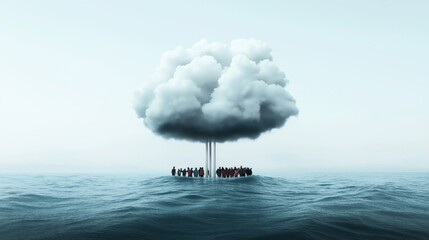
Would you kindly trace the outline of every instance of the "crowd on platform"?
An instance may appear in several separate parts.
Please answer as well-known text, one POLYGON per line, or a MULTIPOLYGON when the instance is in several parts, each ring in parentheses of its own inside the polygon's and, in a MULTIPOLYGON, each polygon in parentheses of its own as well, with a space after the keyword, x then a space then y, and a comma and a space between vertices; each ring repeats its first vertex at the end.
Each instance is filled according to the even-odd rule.
MULTIPOLYGON (((200 169, 194 168, 190 168, 188 167, 187 169, 183 168, 184 169, 180 168, 177 171, 177 176, 181 176, 196 177, 203 177, 205 172, 203 167, 198 168, 200 169)), ((171 169, 171 173, 174 177, 176 174, 176 170, 174 166, 172 170, 171 169)))
MULTIPOLYGON (((241 165, 240 168, 235 167, 233 168, 228 168, 220 167, 216 170, 216 174, 218 178, 229 178, 236 177, 241 176, 239 177, 251 176, 252 174, 252 168, 244 167, 244 169, 241 165)), ((203 167, 197 168, 183 168, 176 169, 174 166, 172 170, 171 169, 171 174, 176 177, 176 173, 177 171, 177 176, 190 177, 204 177, 205 172, 203 167)))

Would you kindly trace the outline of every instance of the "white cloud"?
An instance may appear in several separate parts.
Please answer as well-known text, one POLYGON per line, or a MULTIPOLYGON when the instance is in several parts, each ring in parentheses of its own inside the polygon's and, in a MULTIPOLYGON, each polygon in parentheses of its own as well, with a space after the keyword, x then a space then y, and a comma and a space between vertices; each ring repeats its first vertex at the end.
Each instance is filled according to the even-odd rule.
POLYGON ((149 80, 145 81, 137 95, 135 109, 139 117, 144 119, 145 124, 154 132, 168 138, 185 139, 193 141, 205 141, 208 137, 221 142, 236 140, 240 138, 256 138, 263 132, 283 126, 286 120, 291 116, 299 114, 295 101, 285 89, 287 82, 285 75, 272 61, 271 50, 266 43, 253 39, 243 39, 233 40, 230 46, 222 43, 210 43, 205 38, 189 49, 179 47, 163 55, 159 68, 149 80))

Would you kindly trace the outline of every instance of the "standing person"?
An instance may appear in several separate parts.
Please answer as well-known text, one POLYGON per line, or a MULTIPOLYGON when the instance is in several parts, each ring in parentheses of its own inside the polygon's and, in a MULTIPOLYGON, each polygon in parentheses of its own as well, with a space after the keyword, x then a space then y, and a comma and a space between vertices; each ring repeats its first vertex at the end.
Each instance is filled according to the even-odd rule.
POLYGON ((186 168, 183 168, 182 171, 182 176, 185 177, 186 177, 187 172, 186 168))
POLYGON ((202 166, 199 171, 199 176, 202 177, 204 176, 204 170, 202 166))
POLYGON ((199 172, 197 168, 195 168, 195 170, 193 172, 194 177, 198 177, 199 172))
POLYGON ((181 172, 181 168, 179 168, 177 172, 178 176, 181 176, 182 170, 181 172))
POLYGON ((175 176, 176 172, 175 166, 173 166, 173 169, 171 171, 172 176, 175 176))
POLYGON ((244 177, 245 175, 244 168, 243 170, 242 166, 240 166, 239 173, 240 177, 244 177))
POLYGON ((217 177, 220 178, 221 176, 221 168, 219 167, 216 171, 217 177))
POLYGON ((193 170, 189 169, 189 166, 187 169, 188 177, 192 177, 192 171, 193 170))

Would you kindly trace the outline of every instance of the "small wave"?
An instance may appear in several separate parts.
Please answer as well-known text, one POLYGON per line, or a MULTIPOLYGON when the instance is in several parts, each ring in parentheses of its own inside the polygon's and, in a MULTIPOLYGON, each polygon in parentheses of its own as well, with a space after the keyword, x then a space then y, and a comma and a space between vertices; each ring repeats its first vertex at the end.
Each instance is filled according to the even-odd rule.
POLYGON ((64 197, 54 196, 39 194, 18 194, 20 195, 15 195, 11 196, 9 200, 12 200, 24 202, 41 201, 48 202, 57 201, 68 200, 71 198, 69 197, 64 197))

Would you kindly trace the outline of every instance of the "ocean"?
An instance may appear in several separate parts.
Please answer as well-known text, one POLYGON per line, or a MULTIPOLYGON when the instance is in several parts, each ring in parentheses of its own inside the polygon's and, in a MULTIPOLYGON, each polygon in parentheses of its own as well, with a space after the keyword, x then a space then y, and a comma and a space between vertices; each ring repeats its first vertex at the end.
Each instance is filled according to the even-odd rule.
POLYGON ((165 176, 153 177, 146 177, 138 175, 102 174, 0 174, 0 239, 10 240, 53 239, 331 239, 400 239, 425 240, 429 239, 429 173, 398 173, 340 174, 336 173, 318 174, 298 174, 275 177, 255 175, 243 178, 212 179, 165 176))

